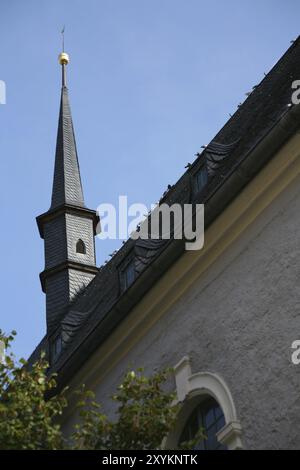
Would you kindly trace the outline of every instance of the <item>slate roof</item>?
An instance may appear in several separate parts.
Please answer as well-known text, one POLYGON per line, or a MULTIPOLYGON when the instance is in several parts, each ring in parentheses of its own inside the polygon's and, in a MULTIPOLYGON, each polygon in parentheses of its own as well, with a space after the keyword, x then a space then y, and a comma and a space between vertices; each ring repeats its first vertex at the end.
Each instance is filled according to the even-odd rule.
MULTIPOLYGON (((300 42, 299 37, 272 69, 258 85, 254 87, 250 95, 214 138, 210 144, 201 152, 174 186, 169 189, 160 201, 168 204, 194 202, 205 202, 208 207, 205 223, 206 227, 239 192, 249 179, 244 177, 234 190, 226 190, 226 182, 251 152, 294 107, 290 105, 292 91, 291 86, 292 81, 300 78, 300 42), (207 185, 201 193, 194 193, 194 174, 203 164, 207 165, 209 177, 207 185), (216 208, 211 210, 213 198, 221 192, 223 187, 227 195, 217 198, 216 208)), ((176 240, 134 240, 129 239, 108 263, 102 267, 94 279, 68 308, 61 323, 65 348, 61 356, 50 370, 59 372, 60 386, 64 385, 92 352, 98 347, 163 273, 183 252, 183 244, 176 240), (127 292, 122 292, 120 280, 120 267, 128 255, 134 257, 137 276, 136 280, 127 292)), ((275 149, 275 143, 274 148, 270 148, 270 153, 257 162, 249 178, 253 177, 273 154, 275 149)), ((44 338, 30 358, 32 364, 47 343, 44 338)), ((286 134, 285 138, 294 131, 292 127, 286 134)), ((281 140, 277 145, 282 145, 281 140)))
POLYGON ((71 204, 77 206, 84 207, 84 200, 79 168, 75 137, 69 102, 67 86, 62 86, 61 98, 57 139, 52 196, 51 210, 66 204, 71 204))

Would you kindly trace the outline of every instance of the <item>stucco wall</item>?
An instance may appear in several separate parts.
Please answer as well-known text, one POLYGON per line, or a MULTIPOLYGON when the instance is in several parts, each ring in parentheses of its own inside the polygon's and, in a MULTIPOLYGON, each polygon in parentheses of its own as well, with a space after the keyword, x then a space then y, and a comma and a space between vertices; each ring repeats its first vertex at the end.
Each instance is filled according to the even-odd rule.
POLYGON ((291 363, 291 343, 300 337, 300 179, 279 196, 272 204, 240 238, 185 294, 177 304, 165 314, 145 336, 143 341, 133 348, 126 358, 121 361, 115 369, 107 374, 104 382, 96 386, 97 397, 103 403, 106 410, 110 409, 111 403, 108 399, 121 379, 124 372, 128 367, 144 366, 147 372, 165 366, 173 366, 185 355, 190 355, 193 373, 207 370, 218 373, 225 381, 231 392, 243 430, 242 439, 244 447, 250 449, 300 448, 300 367, 291 363))

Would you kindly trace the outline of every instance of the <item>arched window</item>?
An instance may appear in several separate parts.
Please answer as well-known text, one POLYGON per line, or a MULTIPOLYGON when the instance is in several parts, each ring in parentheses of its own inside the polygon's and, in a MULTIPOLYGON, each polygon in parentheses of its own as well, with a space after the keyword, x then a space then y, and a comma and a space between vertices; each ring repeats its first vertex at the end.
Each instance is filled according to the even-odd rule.
POLYGON ((84 243, 80 238, 77 242, 76 247, 76 253, 85 254, 86 254, 86 248, 84 243))
POLYGON ((217 433, 225 426, 225 420, 223 412, 216 400, 212 397, 206 397, 194 409, 187 421, 179 440, 179 445, 187 441, 193 440, 200 429, 205 437, 200 439, 198 443, 195 445, 194 449, 201 450, 225 450, 226 446, 220 443, 217 439, 217 433))
POLYGON ((177 400, 181 405, 175 425, 164 441, 164 447, 167 449, 176 449, 179 443, 183 442, 186 438, 184 432, 191 432, 196 428, 194 435, 201 427, 208 438, 202 442, 205 449, 215 440, 210 436, 215 436, 217 441, 229 450, 242 449, 243 447, 241 439, 242 432, 242 428, 238 418, 232 395, 228 387, 222 378, 217 374, 210 371, 205 371, 192 373, 190 360, 189 356, 185 356, 174 366, 174 371, 177 396, 177 400), (191 425, 190 431, 185 430, 191 425))

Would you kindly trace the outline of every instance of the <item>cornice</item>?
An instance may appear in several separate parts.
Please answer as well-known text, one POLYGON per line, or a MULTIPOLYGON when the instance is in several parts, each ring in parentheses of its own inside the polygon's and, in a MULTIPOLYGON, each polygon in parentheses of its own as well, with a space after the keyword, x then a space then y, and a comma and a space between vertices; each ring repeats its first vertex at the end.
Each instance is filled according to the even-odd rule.
POLYGON ((93 220, 94 224, 94 233, 96 236, 96 228, 99 221, 99 217, 96 211, 83 207, 70 204, 64 204, 54 209, 51 209, 44 213, 36 217, 38 227, 41 238, 44 238, 44 224, 50 221, 63 214, 69 214, 76 215, 80 217, 89 218, 93 220))
POLYGON ((77 270, 78 271, 92 274, 96 275, 99 271, 99 269, 95 266, 93 266, 89 265, 68 260, 54 267, 47 269, 40 273, 40 279, 43 292, 46 293, 46 279, 64 270, 69 269, 77 270))

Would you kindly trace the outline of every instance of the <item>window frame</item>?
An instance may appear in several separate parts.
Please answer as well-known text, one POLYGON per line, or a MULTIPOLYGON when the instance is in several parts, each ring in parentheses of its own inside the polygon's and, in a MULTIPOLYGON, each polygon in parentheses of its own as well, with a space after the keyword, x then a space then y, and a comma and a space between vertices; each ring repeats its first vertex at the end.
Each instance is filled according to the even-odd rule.
POLYGON ((201 192, 207 186, 208 180, 208 169, 206 163, 207 162, 202 162, 200 166, 195 171, 193 175, 194 179, 194 189, 196 194, 201 192), (205 176, 204 178, 205 180, 203 184, 199 185, 199 176, 204 174, 205 171, 205 176))
POLYGON ((225 426, 218 432, 217 439, 227 446, 228 450, 239 450, 243 449, 242 437, 243 429, 238 417, 236 409, 232 395, 224 379, 217 374, 210 371, 204 370, 192 373, 191 362, 189 355, 184 355, 174 367, 174 374, 177 398, 175 399, 175 403, 180 404, 177 420, 173 428, 168 434, 164 440, 163 445, 164 449, 176 449, 183 428, 189 416, 193 409, 203 397, 209 395, 216 399, 222 409, 225 419, 225 426))
POLYGON ((203 429, 203 433, 206 437, 199 441, 194 448, 196 450, 227 450, 226 445, 219 442, 217 438, 217 435, 220 430, 224 428, 225 424, 225 418, 224 413, 220 405, 213 396, 207 395, 202 398, 200 402, 196 405, 190 413, 184 425, 179 438, 178 445, 179 445, 186 441, 192 440, 196 434, 201 429, 203 429), (207 420, 209 415, 213 415, 213 419, 208 423, 207 420), (215 414, 217 409, 219 415, 215 414))
POLYGON ((123 286, 123 290, 127 290, 134 282, 136 278, 135 263, 134 257, 132 257, 126 264, 122 269, 123 286), (128 282, 128 278, 127 274, 130 268, 131 269, 133 270, 133 277, 131 281, 132 282, 128 282))
POLYGON ((85 255, 86 253, 86 245, 84 241, 80 238, 79 238, 76 243, 75 248, 76 254, 78 254, 85 255), (82 251, 78 251, 78 246, 80 243, 80 249, 84 250, 82 251))
POLYGON ((122 261, 118 266, 119 276, 119 280, 120 288, 121 292, 125 292, 133 284, 137 277, 137 273, 135 267, 135 258, 134 247, 125 257, 122 261), (127 270, 132 266, 133 268, 133 274, 134 274, 132 282, 128 283, 128 279, 126 275, 127 270))
POLYGON ((51 363, 54 364, 57 360, 58 358, 61 354, 63 347, 62 340, 62 336, 61 332, 57 332, 50 341, 50 355, 51 363), (57 348, 57 343, 58 345, 59 343, 59 348, 57 348))

